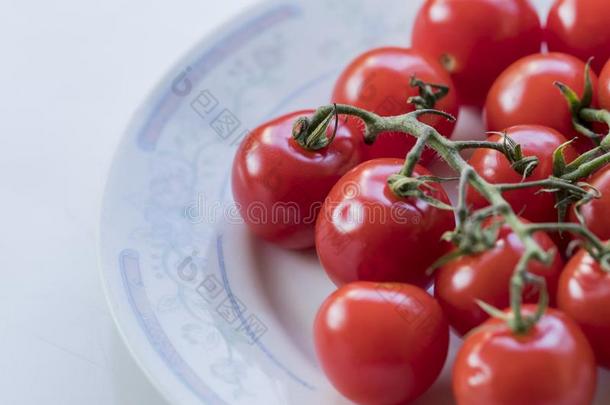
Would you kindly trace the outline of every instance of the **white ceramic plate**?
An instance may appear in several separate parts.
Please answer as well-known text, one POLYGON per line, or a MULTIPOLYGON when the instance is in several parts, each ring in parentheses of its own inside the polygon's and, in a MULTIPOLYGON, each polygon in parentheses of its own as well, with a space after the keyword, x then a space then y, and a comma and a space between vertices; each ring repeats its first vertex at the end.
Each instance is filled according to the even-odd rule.
MULTIPOLYGON (((317 107, 327 102, 332 84, 342 67, 361 51, 380 45, 407 45, 410 26, 421 1, 306 0, 270 2, 249 11, 197 46, 160 83, 135 116, 116 155, 107 186, 101 222, 100 249, 102 275, 113 314, 129 348, 147 375, 173 405, 203 404, 344 404, 349 403, 333 390, 317 366, 312 347, 311 327, 316 309, 333 288, 312 252, 300 253, 283 251, 254 239, 246 231, 231 203, 228 175, 234 149, 248 129, 276 115, 296 109, 317 107)), ((417 404, 450 404, 450 359, 440 380, 417 404)), ((481 133, 480 122, 464 120, 460 127, 462 133, 481 133)), ((460 342, 453 337, 451 356, 460 342)))

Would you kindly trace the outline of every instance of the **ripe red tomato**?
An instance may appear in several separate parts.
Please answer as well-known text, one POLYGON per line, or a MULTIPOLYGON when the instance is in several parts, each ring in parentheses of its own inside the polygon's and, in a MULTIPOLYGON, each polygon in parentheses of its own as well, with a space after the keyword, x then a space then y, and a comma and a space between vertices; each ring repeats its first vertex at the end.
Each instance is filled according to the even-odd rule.
POLYGON ((546 39, 550 50, 570 54, 584 60, 594 57, 592 65, 595 71, 599 72, 610 55, 610 26, 607 21, 610 14, 610 2, 603 0, 555 0, 548 16, 546 27, 546 39))
MULTIPOLYGON (((258 127, 243 141, 238 149, 233 163, 232 178, 233 195, 243 219, 253 233, 262 238, 286 248, 299 249, 312 247, 314 243, 315 220, 324 199, 331 188, 345 173, 359 162, 363 135, 354 131, 350 125, 346 125, 342 116, 333 142, 325 148, 315 151, 305 150, 292 137, 292 126, 295 118, 311 115, 314 111, 299 111, 277 118, 258 127)), ((335 124, 331 124, 328 130, 331 137, 335 124)))
POLYGON ((610 368, 610 347, 608 343, 610 338, 610 273, 604 271, 601 267, 583 248, 569 261, 560 279, 557 298, 559 308, 576 321, 581 327, 595 351, 598 363, 606 368, 610 368))
POLYGON ((607 110, 610 110, 610 59, 604 67, 601 73, 599 81, 599 99, 600 107, 607 110))
MULTIPOLYGON (((579 136, 573 127, 571 113, 565 98, 554 85, 555 81, 561 81, 582 96, 584 88, 584 81, 585 63, 573 56, 559 53, 529 55, 510 65, 496 80, 490 90, 486 101, 484 115, 487 127, 491 131, 501 131, 511 126, 525 124, 535 124, 547 126, 555 129, 570 139, 579 136)), ((597 76, 592 72, 593 89, 597 89, 597 76)), ((588 148, 592 147, 591 141, 583 140, 588 148)), ((596 93, 593 102, 593 106, 597 105, 596 93)))
MULTIPOLYGON (((593 200, 581 206, 579 210, 584 220, 585 225, 599 238, 603 240, 610 240, 610 166, 606 166, 591 177, 587 182, 601 193, 601 198, 593 200)), ((577 217, 572 209, 569 217, 571 222, 578 222, 577 217)))
MULTIPOLYGON (((522 147, 522 151, 525 156, 537 156, 540 163, 526 181, 533 181, 546 179, 553 174, 553 153, 557 147, 566 142, 566 138, 557 131, 547 127, 536 125, 520 125, 506 128, 506 134, 522 147)), ((524 218, 533 222, 552 222, 557 221, 558 217, 557 211, 554 207, 556 203, 554 193, 542 193, 536 194, 537 188, 526 188, 504 192, 504 196, 515 212, 519 213, 524 218)), ((491 183, 519 183, 523 176, 513 169, 510 162, 501 152, 490 149, 476 149, 469 161, 470 165, 485 179, 491 183)), ((487 201, 474 189, 469 189, 467 201, 475 208, 481 208, 488 205, 487 201)), ((565 149, 566 160, 569 162, 578 156, 577 152, 571 145, 565 149)), ((494 134, 489 137, 489 141, 496 142, 503 142, 502 136, 494 134)))
MULTIPOLYGON (((584 335, 576 323, 560 311, 549 309, 537 325, 524 335, 515 335, 508 326, 505 321, 493 318, 467 336, 455 360, 453 375, 453 390, 458 405, 512 405, 516 404, 539 405, 562 405, 591 404, 595 393, 597 371, 592 350, 584 335)), ((530 305, 524 308, 525 313, 533 314, 535 307, 530 305)))
POLYGON ((424 291, 412 285, 396 283, 381 284, 369 282, 356 282, 341 287, 326 299, 317 313, 314 325, 314 339, 317 356, 326 375, 340 393, 359 404, 384 405, 406 404, 423 394, 437 378, 446 360, 449 338, 449 330, 447 322, 438 303, 424 291))
MULTIPOLYGON (((447 112, 457 117, 459 110, 456 93, 451 79, 438 64, 409 49, 393 47, 372 49, 359 56, 348 65, 336 82, 332 97, 332 102, 351 105, 371 111, 383 116, 399 115, 414 111, 415 107, 407 102, 408 98, 419 94, 418 89, 409 85, 412 75, 427 83, 444 85, 450 88, 449 93, 443 98, 437 101, 434 108, 447 112)), ((385 157, 393 157, 404 158, 415 142, 415 138, 407 134, 396 132, 382 133, 374 144, 364 148, 366 159, 385 157)), ((434 128, 445 137, 451 136, 455 124, 437 115, 428 115, 419 119, 434 128)), ((424 152, 424 161, 429 160, 434 155, 430 149, 424 152)))
MULTIPOLYGON (((490 317, 476 303, 477 299, 487 303, 497 308, 507 308, 510 303, 509 284, 515 268, 525 250, 521 241, 508 225, 503 225, 500 230, 498 240, 493 248, 480 254, 469 256, 463 256, 441 267, 436 274, 434 294, 441 305, 451 325, 459 334, 464 335, 482 323, 490 317)), ((553 303, 560 273, 563 267, 563 262, 559 255, 555 255, 555 259, 549 267, 537 262, 530 262, 528 269, 531 273, 544 277, 553 303)), ((534 236, 537 243, 546 251, 556 248, 550 236, 543 232, 537 232, 534 236)), ((538 299, 538 294, 524 293, 525 302, 536 303, 538 299)))
POLYGON ((441 62, 454 79, 461 102, 478 106, 483 104, 488 90, 497 76, 510 64, 521 57, 540 51, 543 33, 537 12, 527 0, 472 0, 468 1, 450 0, 427 0, 417 15, 412 35, 413 47, 441 62))
MULTIPOLYGON (((437 208, 420 199, 397 197, 387 186, 388 177, 399 172, 403 163, 401 159, 385 158, 364 162, 346 174, 332 189, 323 205, 316 226, 316 246, 319 258, 328 275, 337 286, 356 281, 405 282, 423 287, 429 286, 432 277, 426 275, 426 270, 434 261, 448 250, 449 244, 441 241, 441 235, 454 228, 454 216, 452 212, 437 208)), ((438 184, 432 184, 426 194, 445 203, 449 202, 447 195, 438 184)), ((424 167, 416 166, 414 176, 431 175, 424 167)))

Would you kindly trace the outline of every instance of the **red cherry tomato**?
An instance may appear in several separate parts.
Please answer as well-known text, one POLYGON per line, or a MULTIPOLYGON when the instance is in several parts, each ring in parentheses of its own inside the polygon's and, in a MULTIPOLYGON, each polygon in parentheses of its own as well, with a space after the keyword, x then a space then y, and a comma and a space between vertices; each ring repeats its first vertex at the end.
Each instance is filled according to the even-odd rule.
MULTIPOLYGON (((262 125, 252 132, 239 147, 234 160, 232 174, 232 184, 233 194, 243 219, 253 233, 262 238, 286 248, 299 249, 312 247, 314 243, 315 219, 325 197, 334 184, 350 169, 360 161, 360 152, 363 142, 361 133, 355 134, 351 125, 346 125, 342 116, 334 141, 327 147, 317 151, 309 151, 300 146, 291 136, 293 122, 296 118, 312 114, 312 111, 299 111, 278 118, 262 125)), ((328 130, 331 136, 335 126, 331 124, 328 130)))
MULTIPOLYGON (((550 128, 537 125, 519 125, 506 129, 506 134, 520 145, 525 156, 537 156, 540 163, 526 181, 533 181, 546 179, 553 174, 553 160, 552 155, 556 148, 567 141, 560 133, 550 128)), ((537 188, 526 188, 504 192, 504 196, 515 212, 519 213, 524 218, 533 222, 552 222, 557 221, 558 217, 557 211, 554 207, 556 203, 555 196, 551 193, 544 192, 536 194, 537 188)), ((486 180, 492 183, 519 183, 523 176, 513 169, 510 162, 501 152, 490 149, 476 149, 469 161, 470 165, 486 180)), ((481 208, 488 205, 487 201, 472 188, 468 193, 468 202, 475 208, 481 208)), ((565 150, 565 155, 568 162, 577 157, 577 151, 569 145, 565 150)), ((492 134, 488 140, 494 142, 503 142, 503 136, 492 134)))
MULTIPOLYGON (((323 205, 316 226, 316 246, 319 258, 328 275, 336 285, 357 281, 405 282, 423 287, 429 286, 432 277, 426 275, 426 270, 434 261, 448 250, 449 244, 441 241, 441 235, 454 228, 454 216, 452 212, 437 208, 420 199, 397 197, 387 186, 388 177, 399 172, 403 163, 402 159, 386 158, 364 162, 346 174, 332 189, 323 205)), ((446 203, 450 201, 439 184, 432 184, 428 195, 446 203)), ((414 177, 430 174, 424 167, 415 166, 414 177)))
POLYGON ((607 110, 610 110, 610 59, 604 67, 601 73, 599 81, 599 99, 600 107, 607 110))
POLYGON ((549 13, 546 26, 546 39, 550 50, 570 54, 584 60, 594 57, 592 65, 595 71, 599 72, 610 55, 610 26, 607 21, 610 14, 610 2, 603 0, 556 0, 549 13))
POLYGON ((359 404, 384 405, 406 404, 423 394, 437 378, 446 360, 449 338, 449 330, 447 322, 438 303, 424 291, 412 285, 394 283, 380 284, 369 282, 355 282, 342 287, 329 296, 318 311, 314 325, 314 339, 317 356, 325 373, 335 388, 345 396, 359 404))
MULTIPOLYGON (((502 225, 495 247, 485 252, 470 256, 463 256, 441 267, 437 272, 436 276, 434 293, 448 318, 450 324, 459 334, 464 335, 482 323, 490 317, 476 303, 477 299, 499 308, 509 307, 510 299, 509 286, 512 275, 525 249, 521 241, 508 225, 502 225)), ((531 273, 544 277, 553 302, 560 274, 563 267, 563 262, 559 255, 555 255, 555 259, 549 267, 537 262, 531 262, 527 268, 531 273)), ((546 251, 557 248, 551 239, 545 232, 537 232, 534 237, 537 243, 546 251)), ((524 293, 525 302, 536 303, 538 299, 538 294, 524 293)))
MULTIPOLYGON (((606 166, 591 177, 587 182, 601 193, 601 197, 581 206, 579 210, 584 220, 585 225, 599 238, 603 240, 610 239, 610 166, 606 166)), ((570 221, 577 223, 578 220, 573 210, 570 211, 570 221)))
POLYGON ((497 76, 514 61, 524 56, 540 51, 543 33, 537 13, 527 0, 472 0, 468 1, 452 0, 427 0, 417 15, 412 35, 413 47, 441 62, 454 79, 461 102, 478 106, 483 104, 488 90, 497 76))
MULTIPOLYGON (((484 115, 488 130, 493 131, 501 131, 511 126, 525 124, 535 124, 547 126, 555 129, 570 139, 579 136, 573 127, 571 113, 566 100, 554 84, 555 80, 562 82, 582 96, 584 88, 585 63, 574 56, 558 53, 532 55, 521 59, 510 66, 498 77, 491 88, 486 101, 484 115)), ((594 89, 597 89, 597 76, 591 72, 594 89)), ((587 140, 582 140, 589 149, 593 145, 587 140)), ((595 93, 593 106, 597 105, 595 93)))
MULTIPOLYGON (((458 405, 513 405, 517 404, 538 405, 580 405, 591 404, 595 393, 597 371, 592 350, 584 335, 576 323, 560 311, 549 309, 537 325, 524 335, 515 335, 503 320, 491 319, 467 336, 455 360, 453 375, 453 391, 458 405)), ((533 314, 535 308, 531 305, 524 308, 525 313, 533 314)))
MULTIPOLYGON (((456 117, 459 111, 455 89, 450 78, 440 65, 409 49, 393 47, 373 49, 359 56, 348 65, 336 82, 332 97, 333 103, 348 104, 371 111, 383 116, 401 115, 415 110, 414 106, 406 101, 409 97, 418 95, 418 89, 409 85, 412 75, 427 83, 444 85, 450 88, 449 93, 435 103, 435 108, 449 113, 456 117)), ((381 134, 374 144, 365 146, 365 159, 385 157, 393 157, 404 158, 415 142, 415 138, 407 134, 390 132, 381 134)), ((448 137, 453 133, 454 123, 439 116, 430 115, 420 118, 421 121, 436 128, 443 135, 448 137)), ((426 150, 424 154, 424 161, 429 160, 433 155, 432 151, 426 150)))
POLYGON ((560 279, 557 298, 559 308, 576 321, 581 327, 595 351, 598 363, 606 368, 610 368, 610 273, 604 271, 600 265, 583 249, 578 252, 568 263, 560 279))

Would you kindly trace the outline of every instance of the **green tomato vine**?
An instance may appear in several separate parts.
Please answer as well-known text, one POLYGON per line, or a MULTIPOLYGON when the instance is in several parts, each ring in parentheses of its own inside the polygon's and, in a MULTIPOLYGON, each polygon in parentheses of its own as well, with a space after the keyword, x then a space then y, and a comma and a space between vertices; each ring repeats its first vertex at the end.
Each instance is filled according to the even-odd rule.
POLYGON ((434 128, 419 121, 419 117, 428 114, 439 115, 449 120, 456 120, 452 115, 433 109, 435 101, 446 94, 447 89, 412 79, 411 84, 420 89, 420 96, 410 99, 417 106, 415 111, 398 116, 382 117, 372 112, 349 105, 337 104, 322 106, 310 117, 302 117, 296 120, 293 127, 293 138, 303 147, 316 150, 326 146, 335 138, 327 135, 327 130, 334 117, 336 131, 338 114, 357 117, 365 123, 364 141, 371 145, 383 132, 402 132, 418 139, 410 151, 401 170, 388 178, 388 186, 397 196, 423 199, 437 208, 452 210, 456 213, 456 228, 444 237, 456 246, 455 251, 437 261, 433 267, 441 265, 461 255, 471 255, 487 250, 495 245, 500 224, 507 224, 523 243, 524 251, 511 277, 510 294, 511 315, 507 316, 501 311, 483 302, 478 304, 491 315, 505 319, 515 333, 527 333, 546 311, 549 299, 545 279, 528 271, 528 264, 534 260, 550 266, 556 252, 544 250, 534 239, 533 234, 540 231, 570 232, 579 235, 584 241, 585 247, 606 271, 610 271, 610 246, 600 240, 582 224, 564 223, 563 219, 569 206, 577 207, 600 196, 592 187, 581 181, 610 162, 610 135, 600 136, 592 132, 583 122, 610 122, 610 112, 590 109, 592 95, 591 83, 587 67, 586 77, 588 85, 583 97, 579 98, 565 85, 557 84, 572 107, 575 128, 595 141, 595 147, 568 164, 563 155, 564 144, 554 153, 554 175, 544 180, 526 181, 538 164, 537 157, 524 156, 520 146, 504 134, 504 142, 466 141, 453 141, 442 136, 434 128), (559 215, 557 223, 529 224, 523 223, 501 194, 505 191, 540 186, 543 191, 555 193, 559 215), (412 173, 425 147, 433 149, 459 176, 458 201, 455 208, 426 195, 425 189, 430 182, 439 182, 447 180, 434 177, 413 177, 412 173), (523 179, 520 183, 491 184, 478 174, 461 155, 461 151, 475 148, 490 148, 503 153, 523 179), (538 309, 534 315, 522 314, 523 292, 528 284, 539 291, 538 309), (488 207, 472 211, 466 204, 466 196, 470 185, 490 203, 488 207), (482 227, 483 221, 494 219, 492 226, 482 227))

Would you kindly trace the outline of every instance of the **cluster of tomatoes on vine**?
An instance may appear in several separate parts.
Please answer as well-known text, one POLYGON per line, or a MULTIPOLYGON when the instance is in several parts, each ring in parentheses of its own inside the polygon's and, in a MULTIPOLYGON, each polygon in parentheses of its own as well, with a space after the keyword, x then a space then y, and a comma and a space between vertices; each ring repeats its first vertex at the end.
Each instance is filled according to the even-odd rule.
POLYGON ((437 379, 447 357, 450 327, 465 339, 453 366, 453 393, 458 404, 550 404, 583 405, 591 403, 595 392, 597 365, 610 368, 610 278, 607 240, 610 234, 610 136, 606 136, 610 116, 610 52, 610 2, 603 0, 555 0, 544 26, 529 0, 426 0, 415 19, 411 48, 387 47, 373 49, 355 58, 338 77, 328 107, 290 113, 259 126, 238 148, 232 172, 233 194, 247 225, 255 235, 289 250, 315 248, 323 268, 338 288, 322 305, 315 320, 314 339, 319 362, 335 389, 360 404, 404 404, 421 396, 437 379), (450 138, 462 106, 480 107, 489 133, 486 141, 441 141, 435 134, 450 138), (435 176, 425 167, 440 156, 467 182, 460 190, 458 207, 453 208, 443 184, 452 180, 435 176), (533 245, 549 253, 548 260, 523 260, 533 245), (466 162, 458 153, 466 149, 475 149, 466 162), (422 126, 410 125, 414 113, 422 126), (425 290, 434 284, 433 297, 425 290), (508 220, 519 214, 519 224, 508 220), (463 172, 476 173, 474 181, 463 172), (546 42, 549 52, 540 52, 546 42))

